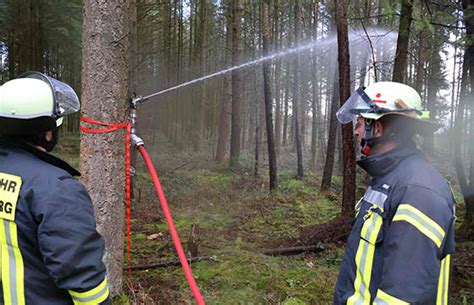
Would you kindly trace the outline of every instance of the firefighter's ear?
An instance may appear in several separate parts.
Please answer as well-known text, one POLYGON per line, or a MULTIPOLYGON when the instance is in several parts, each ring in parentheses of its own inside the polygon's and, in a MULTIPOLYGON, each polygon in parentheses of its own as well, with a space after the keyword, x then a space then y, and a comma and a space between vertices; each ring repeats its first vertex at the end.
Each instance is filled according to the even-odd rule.
POLYGON ((44 133, 45 140, 48 142, 49 142, 53 139, 53 135, 52 131, 48 131, 44 133))
POLYGON ((385 130, 384 125, 381 120, 376 120, 374 126, 374 136, 378 138, 379 137, 380 137, 384 134, 385 130))

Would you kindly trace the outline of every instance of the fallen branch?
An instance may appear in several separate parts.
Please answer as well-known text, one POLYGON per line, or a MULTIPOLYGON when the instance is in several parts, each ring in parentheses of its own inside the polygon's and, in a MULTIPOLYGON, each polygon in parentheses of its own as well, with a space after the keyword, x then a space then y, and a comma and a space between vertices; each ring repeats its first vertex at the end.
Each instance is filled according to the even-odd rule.
POLYGON ((259 253, 261 253, 266 255, 279 256, 277 255, 285 256, 296 255, 305 252, 320 252, 324 250, 324 249, 325 248, 318 244, 319 245, 317 245, 290 247, 283 248, 269 249, 259 251, 259 253))
MULTIPOLYGON (((321 252, 325 248, 320 245, 312 245, 310 246, 302 246, 270 249, 266 249, 257 251, 255 252, 266 255, 277 256, 279 255, 284 256, 296 255, 305 252, 321 252)), ((148 264, 136 265, 130 267, 131 270, 146 270, 151 269, 168 267, 175 266, 180 266, 180 260, 171 260, 169 261, 164 261, 153 263, 148 264)), ((203 256, 187 258, 189 263, 203 261, 217 261, 219 258, 233 256, 237 256, 240 254, 234 253, 228 253, 224 254, 210 256, 203 256)), ((124 266, 124 270, 128 268, 127 266, 124 266)))
MULTIPOLYGON (((138 265, 131 266, 130 270, 145 270, 157 268, 169 267, 174 266, 178 266, 181 264, 179 260, 171 260, 169 261, 164 261, 155 263, 138 265)), ((207 261, 215 261, 217 257, 218 256, 202 256, 200 257, 194 257, 188 258, 188 262, 190 263, 195 262, 206 260, 207 261)), ((128 267, 124 267, 125 270, 128 267)))

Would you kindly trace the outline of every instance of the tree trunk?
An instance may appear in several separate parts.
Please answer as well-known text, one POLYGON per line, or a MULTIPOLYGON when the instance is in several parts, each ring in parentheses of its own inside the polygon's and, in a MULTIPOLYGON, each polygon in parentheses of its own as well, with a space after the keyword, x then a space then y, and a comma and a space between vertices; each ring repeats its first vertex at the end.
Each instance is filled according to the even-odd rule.
POLYGON ((419 40, 420 46, 417 51, 417 59, 416 72, 414 88, 415 89, 420 93, 423 92, 423 83, 426 78, 425 71, 425 65, 427 54, 426 54, 430 47, 425 45, 428 40, 426 33, 422 32, 420 35, 419 40))
POLYGON ((334 165, 335 156, 337 139, 337 124, 336 113, 339 107, 340 103, 339 82, 337 70, 336 71, 334 78, 333 92, 331 101, 331 105, 329 119, 329 129, 327 143, 326 159, 324 167, 322 180, 321 187, 321 192, 327 191, 331 188, 332 176, 334 165))
MULTIPOLYGON (((276 59, 274 80, 275 78, 275 130, 275 146, 277 157, 280 153, 280 148, 282 141, 282 124, 281 89, 282 85, 281 72, 282 61, 280 57, 279 59, 276 59)), ((280 49, 281 41, 282 31, 280 31, 279 14, 279 0, 275 0, 274 3, 274 49, 275 51, 280 49)))
POLYGON ((282 146, 286 146, 287 144, 288 138, 288 134, 289 124, 292 122, 289 122, 289 77, 288 79, 289 74, 288 70, 290 65, 288 63, 287 65, 287 69, 285 82, 284 101, 284 112, 283 121, 282 142, 282 146))
MULTIPOLYGON (((82 112, 84 116, 101 121, 114 123, 126 121, 128 81, 128 68, 129 42, 127 38, 129 31, 129 0, 117 2, 84 0, 83 33, 82 112)), ((80 167, 82 174, 82 181, 88 190, 94 204, 94 208, 97 221, 97 228, 104 238, 106 246, 106 252, 103 259, 106 264, 111 295, 117 295, 121 289, 122 283, 122 276, 124 205, 124 195, 125 175, 124 160, 125 156, 124 145, 124 132, 115 132, 106 134, 81 134, 80 161, 80 167)))
MULTIPOLYGON (((347 14, 347 5, 346 0, 337 0, 336 15, 338 50, 339 77, 340 91, 340 104, 343 105, 350 95, 350 70, 349 47, 348 33, 347 14)), ((342 215, 348 217, 352 216, 354 210, 355 196, 355 156, 352 136, 352 123, 342 125, 343 152, 344 164, 343 188, 342 215)))
MULTIPOLYGON (((472 240, 472 234, 474 234, 473 221, 474 191, 471 187, 473 180, 468 181, 464 171, 463 160, 462 156, 463 128, 462 128, 464 121, 463 114, 468 99, 467 88, 468 82, 470 81, 468 75, 473 57, 473 50, 471 45, 466 45, 466 49, 463 58, 462 74, 460 88, 460 100, 456 114, 454 129, 454 163, 460 188, 463 195, 466 207, 466 214, 464 218, 464 221, 459 230, 462 237, 467 237, 472 240)), ((468 26, 468 35, 471 31, 468 26)))
MULTIPOLYGON (((271 74, 270 72, 271 64, 268 60, 263 63, 264 100, 265 104, 265 118, 266 126, 267 142, 269 165, 269 185, 270 191, 274 190, 277 186, 277 168, 275 148, 274 138, 272 102, 271 87, 270 83, 271 79, 271 74)), ((270 36, 269 8, 270 0, 264 0, 262 12, 262 40, 263 56, 267 56, 269 54, 270 36)))
POLYGON ((395 58, 393 75, 392 80, 396 82, 404 82, 406 71, 407 65, 408 51, 409 35, 410 27, 412 20, 413 0, 401 0, 401 13, 399 31, 397 42, 396 54, 395 58))
MULTIPOLYGON (((318 124, 321 120, 320 115, 320 102, 318 98, 318 94, 320 89, 317 74, 318 69, 317 66, 317 53, 313 52, 311 59, 312 63, 312 73, 311 77, 312 87, 312 92, 311 105, 312 117, 311 140, 311 152, 310 167, 313 171, 316 167, 317 157, 318 124)), ((315 0, 312 6, 313 12, 311 35, 314 43, 317 39, 317 26, 319 7, 319 0, 315 0)))
MULTIPOLYGON (((299 121, 300 113, 299 109, 300 97, 300 78, 299 53, 294 56, 293 66, 294 76, 293 99, 294 132, 296 149, 297 155, 297 169, 296 178, 301 179, 304 177, 303 160, 302 144, 300 132, 300 119, 299 121)), ((294 48, 298 45, 299 41, 300 29, 300 11, 301 9, 300 0, 294 0, 294 18, 295 16, 294 25, 294 48)))
POLYGON ((255 141, 254 146, 255 144, 254 155, 254 177, 257 178, 259 177, 260 146, 260 132, 261 134, 260 125, 260 121, 259 119, 260 115, 259 102, 260 102, 257 98, 257 101, 254 106, 255 106, 255 131, 254 137, 255 141))
MULTIPOLYGON (((231 85, 230 87, 231 80, 230 76, 226 75, 222 77, 224 77, 223 91, 220 114, 219 119, 219 126, 217 147, 216 156, 216 160, 220 163, 224 162, 225 157, 228 147, 230 131, 230 126, 231 102, 232 98, 231 85)), ((232 36, 231 13, 227 11, 230 7, 226 6, 226 47, 224 59, 226 65, 230 63, 231 57, 229 53, 232 47, 232 36)))
MULTIPOLYGON (((196 67, 194 77, 201 77, 205 72, 205 63, 206 61, 205 54, 207 46, 207 23, 208 7, 207 0, 200 0, 199 4, 197 17, 199 21, 195 39, 195 61, 196 67)), ((194 133, 193 142, 195 150, 200 150, 202 147, 204 139, 205 119, 205 93, 206 83, 203 82, 194 87, 193 102, 196 109, 196 123, 194 133)), ((169 49, 168 45, 167 49, 169 49)))
MULTIPOLYGON (((427 84, 427 90, 426 107, 429 112, 430 120, 437 122, 437 113, 439 108, 437 99, 438 93, 439 88, 441 87, 441 83, 444 82, 444 77, 443 72, 441 68, 441 59, 439 54, 440 50, 440 45, 436 39, 436 35, 431 36, 430 51, 430 58, 428 71, 427 84)), ((423 143, 423 151, 430 155, 434 155, 435 140, 434 133, 424 136, 423 143)))
MULTIPOLYGON (((238 166, 240 162, 241 134, 241 93, 242 89, 240 72, 236 70, 232 72, 232 106, 231 129, 230 159, 230 167, 234 168, 238 166)), ((233 67, 238 64, 240 59, 240 40, 241 24, 240 26, 241 17, 240 0, 233 0, 232 3, 232 63, 233 67)))
POLYGON ((474 240, 474 126, 473 122, 474 118, 474 55, 474 43, 472 40, 474 37, 474 6, 470 0, 463 0, 462 3, 464 14, 464 19, 466 27, 467 41, 464 59, 464 65, 467 65, 467 68, 463 67, 463 72, 461 94, 461 99, 456 122, 458 126, 458 145, 455 145, 455 163, 459 182, 466 206, 466 211, 465 218, 460 230, 466 239, 470 240, 474 240), (462 119, 463 107, 470 110, 470 118, 469 131, 466 130, 469 134, 468 146, 469 180, 466 178, 462 164, 461 149, 461 133, 460 129, 462 119), (469 95, 465 95, 467 84, 468 78, 470 90, 469 95), (469 70, 469 77, 467 78, 465 74, 469 70))

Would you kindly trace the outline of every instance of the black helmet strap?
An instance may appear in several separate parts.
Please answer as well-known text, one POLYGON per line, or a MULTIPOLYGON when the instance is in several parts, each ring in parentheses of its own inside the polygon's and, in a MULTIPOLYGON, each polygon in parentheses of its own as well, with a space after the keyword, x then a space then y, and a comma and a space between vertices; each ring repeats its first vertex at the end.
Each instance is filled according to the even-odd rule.
POLYGON ((364 119, 365 127, 364 135, 361 141, 361 153, 365 155, 367 155, 375 143, 373 143, 375 139, 374 134, 374 120, 370 119, 364 119))
POLYGON ((370 149, 378 145, 394 139, 394 136, 399 143, 404 143, 411 139, 415 133, 409 122, 403 120, 407 117, 401 116, 396 116, 400 119, 394 123, 388 124, 384 124, 384 130, 383 135, 379 137, 375 137, 375 119, 364 119, 365 125, 365 131, 363 139, 361 141, 361 153, 365 155, 369 153, 370 149))

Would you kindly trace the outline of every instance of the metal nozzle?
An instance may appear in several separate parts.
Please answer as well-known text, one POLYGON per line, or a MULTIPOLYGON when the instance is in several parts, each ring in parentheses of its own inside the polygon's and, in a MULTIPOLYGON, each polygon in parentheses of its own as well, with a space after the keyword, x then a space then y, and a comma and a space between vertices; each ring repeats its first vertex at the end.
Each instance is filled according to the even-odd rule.
POLYGON ((144 141, 139 137, 135 134, 134 133, 130 135, 130 137, 132 145, 138 148, 139 146, 143 146, 144 145, 144 141))

